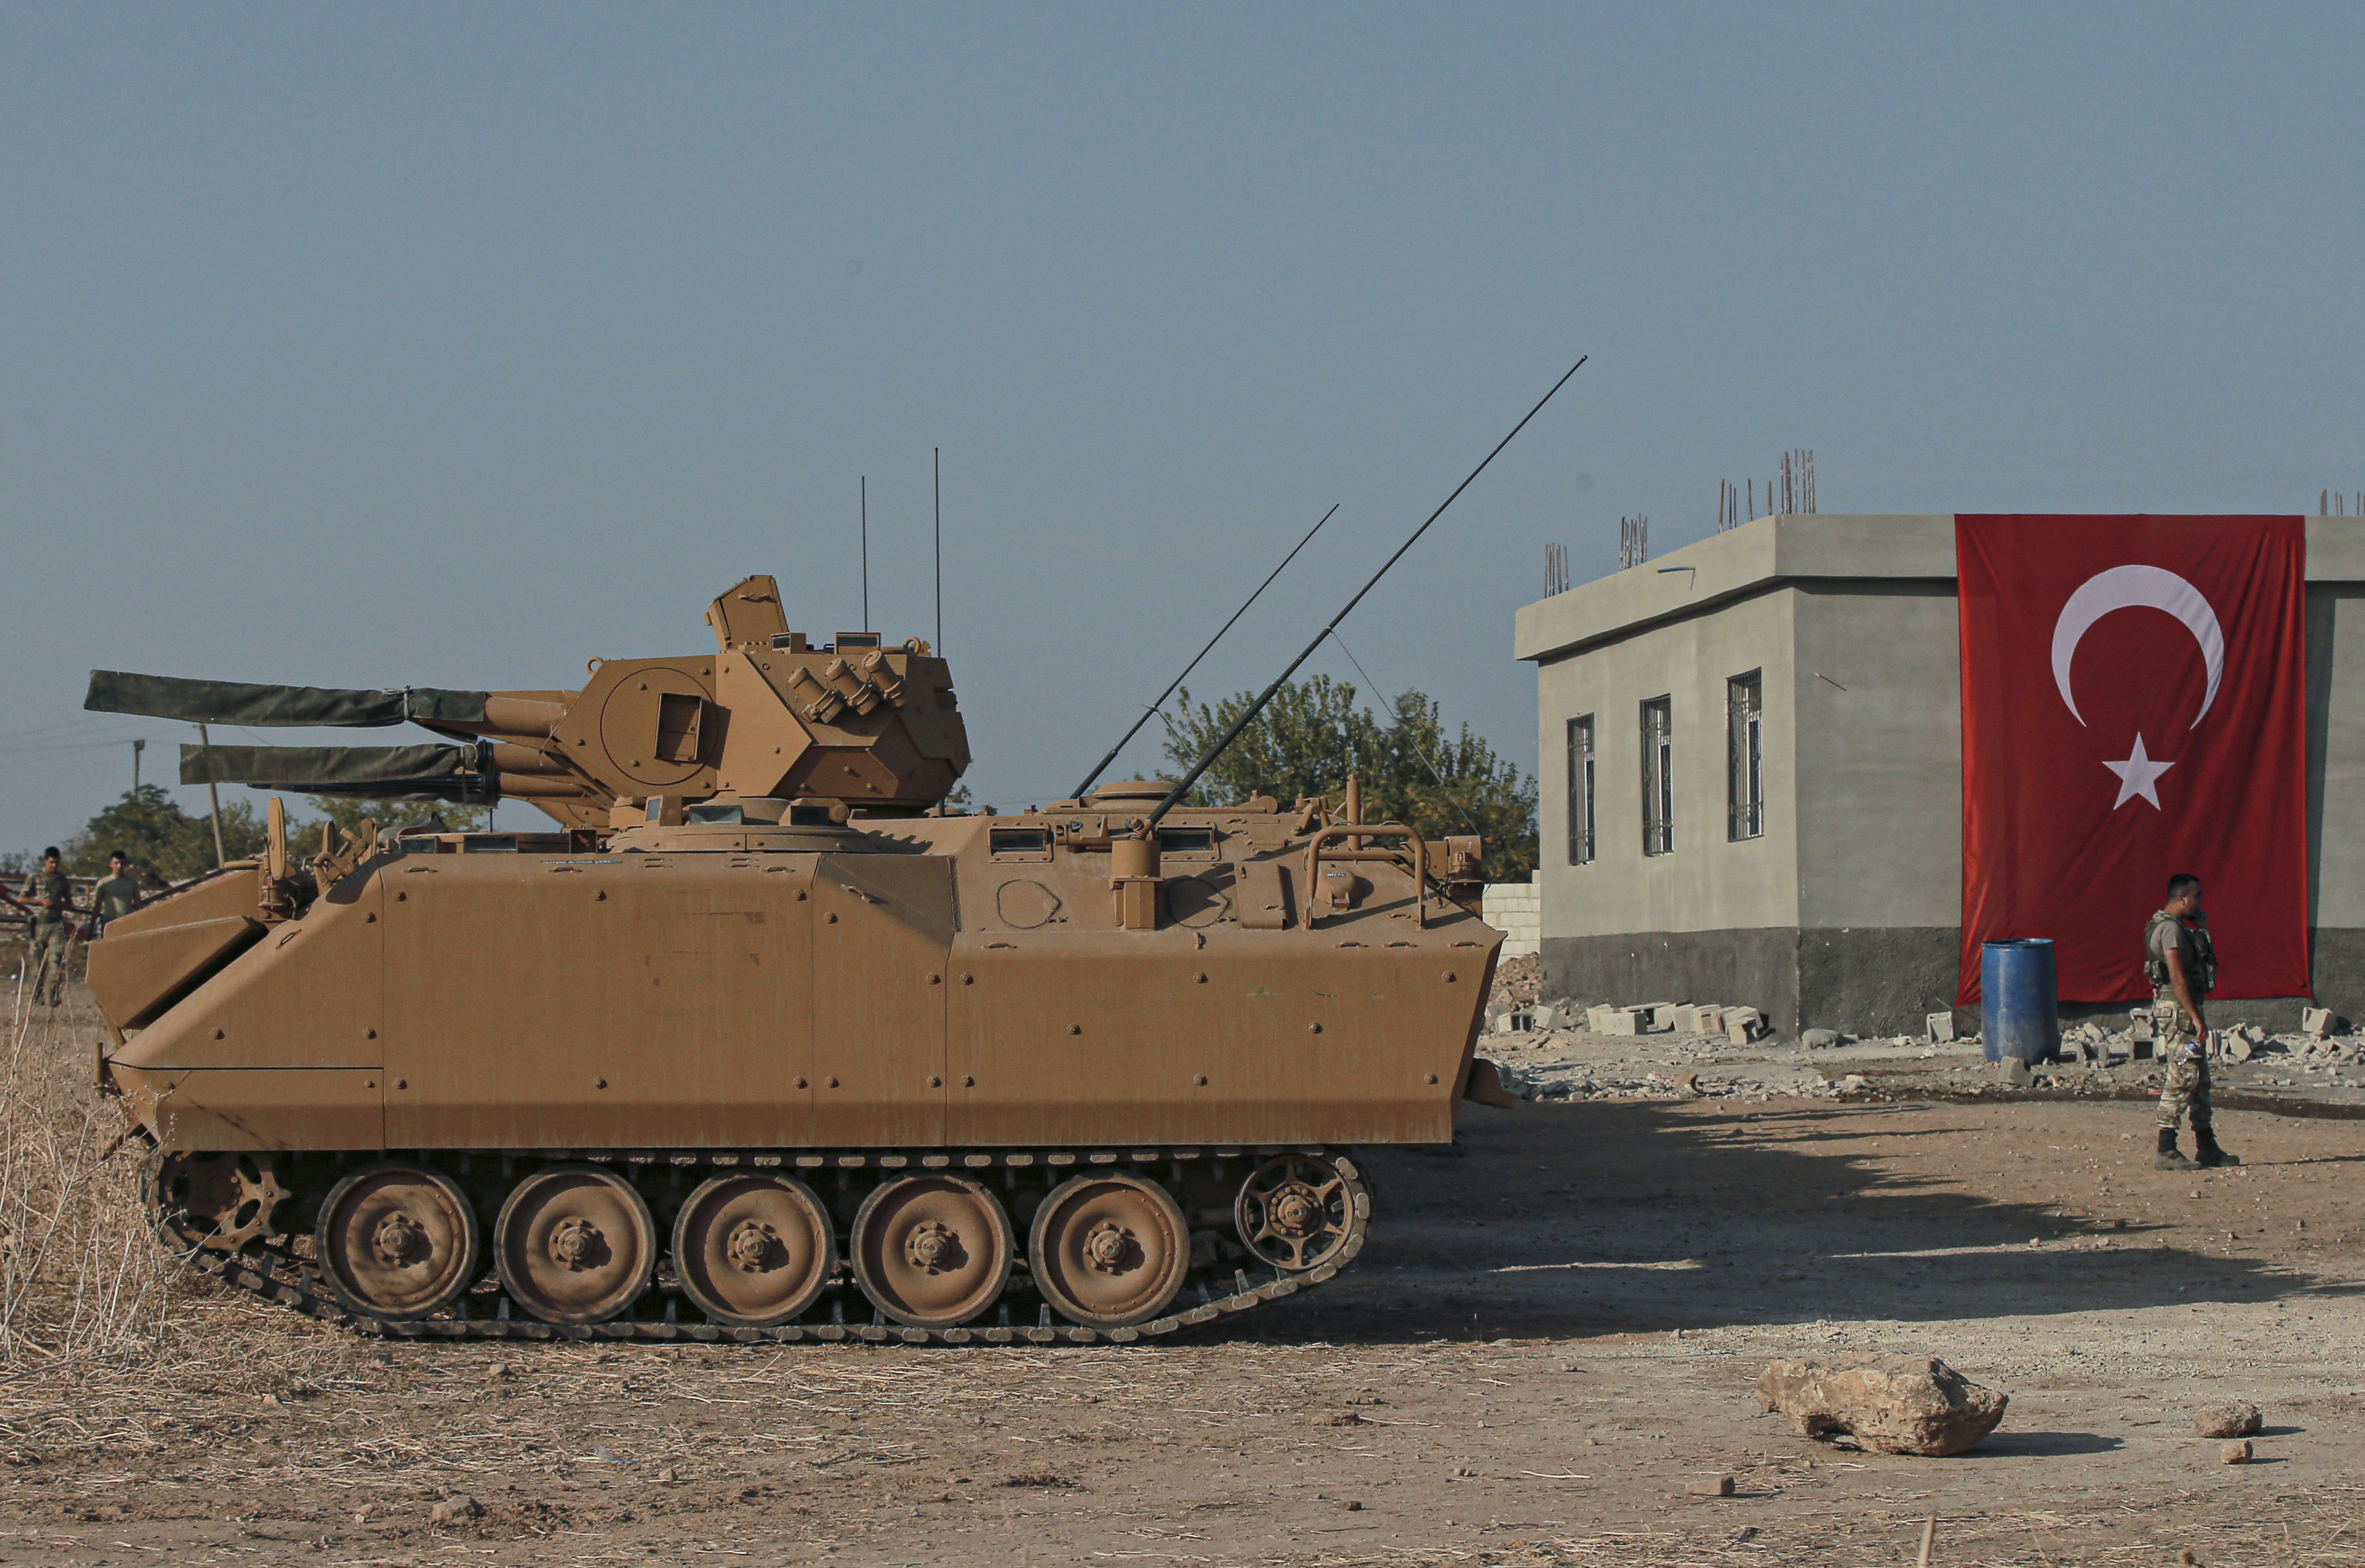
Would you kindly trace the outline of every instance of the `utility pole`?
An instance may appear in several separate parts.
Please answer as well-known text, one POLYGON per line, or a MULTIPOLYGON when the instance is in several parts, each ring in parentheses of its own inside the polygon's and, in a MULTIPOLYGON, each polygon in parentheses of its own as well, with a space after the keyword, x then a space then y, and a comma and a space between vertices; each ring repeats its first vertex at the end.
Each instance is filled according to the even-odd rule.
POLYGON ((133 767, 133 795, 136 801, 140 786, 140 772, 141 756, 146 744, 144 738, 131 741, 133 767))
POLYGON ((204 761, 210 807, 210 820, 219 868, 226 865, 226 857, 220 824, 218 786, 214 778, 210 763, 209 740, 207 724, 199 723, 201 757, 204 761))

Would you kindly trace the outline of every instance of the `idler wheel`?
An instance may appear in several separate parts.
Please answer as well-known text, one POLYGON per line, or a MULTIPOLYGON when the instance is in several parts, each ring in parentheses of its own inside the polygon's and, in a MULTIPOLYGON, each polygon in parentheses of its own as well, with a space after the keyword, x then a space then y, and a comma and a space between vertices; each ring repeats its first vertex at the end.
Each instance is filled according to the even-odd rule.
POLYGON ((645 1202, 630 1183, 606 1170, 586 1165, 561 1165, 527 1176, 511 1191, 496 1222, 493 1251, 499 1277, 513 1301, 534 1316, 554 1324, 582 1325, 607 1321, 628 1310, 652 1282, 658 1247, 656 1231, 645 1202))
POLYGON ((806 1184, 791 1177, 766 1172, 739 1172, 713 1177, 695 1190, 680 1210, 672 1233, 675 1268, 690 1300, 713 1321, 736 1327, 768 1327, 790 1321, 809 1306, 837 1267, 834 1228, 824 1204, 806 1184))
POLYGON ((1007 1215, 992 1193, 973 1180, 943 1172, 905 1176, 882 1183, 866 1197, 852 1226, 850 1247, 855 1278, 865 1294, 889 1319, 913 1327, 943 1328, 967 1322, 989 1307, 1003 1290, 1014 1259, 1014 1238, 1007 1215))
POLYGON ((1189 1271, 1190 1240, 1187 1222, 1174 1199, 1160 1183, 1129 1173, 1093 1172, 1076 1175, 1053 1191, 1037 1209, 1030 1229, 1029 1260, 1036 1284, 1054 1308, 1077 1324, 1102 1328, 1127 1327, 1158 1316, 1173 1300, 1189 1271))
POLYGON ((429 1166, 388 1161, 353 1171, 334 1185, 320 1207, 314 1245, 323 1279, 339 1303, 359 1316, 381 1321, 404 1321, 428 1316, 454 1302, 483 1272, 482 1233, 473 1205, 453 1179, 429 1166))
POLYGON ((1261 1260, 1285 1271, 1312 1270, 1339 1254, 1356 1230, 1356 1221, 1368 1216, 1368 1194, 1332 1160, 1315 1156, 1293 1154, 1275 1157, 1256 1168, 1244 1182, 1235 1203, 1236 1224, 1240 1239, 1261 1260))

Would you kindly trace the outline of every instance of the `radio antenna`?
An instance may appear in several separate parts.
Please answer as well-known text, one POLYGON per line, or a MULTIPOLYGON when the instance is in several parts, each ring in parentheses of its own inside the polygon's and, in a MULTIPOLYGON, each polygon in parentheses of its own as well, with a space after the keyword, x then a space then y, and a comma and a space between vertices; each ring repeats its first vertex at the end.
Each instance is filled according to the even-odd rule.
POLYGON ((1317 650, 1398 561, 1590 357, 1586 354, 1576 362, 1409 537, 1400 545, 1283 671, 1270 684, 1149 814, 1144 828, 1152 827, 1199 782, 1204 774, 1258 716, 1278 690, 1317 650))
POLYGON ((1070 796, 1081 802, 1093 785, 1132 739, 1222 638, 1339 508, 1335 502, 1250 595, 1151 705, 1142 714, 1075 789, 1070 796))
POLYGON ((859 510, 861 602, 864 633, 871 630, 868 581, 867 516, 867 475, 860 477, 859 510))
POLYGON ((934 532, 936 624, 936 655, 941 659, 945 655, 942 624, 941 478, 941 448, 933 448, 934 532))

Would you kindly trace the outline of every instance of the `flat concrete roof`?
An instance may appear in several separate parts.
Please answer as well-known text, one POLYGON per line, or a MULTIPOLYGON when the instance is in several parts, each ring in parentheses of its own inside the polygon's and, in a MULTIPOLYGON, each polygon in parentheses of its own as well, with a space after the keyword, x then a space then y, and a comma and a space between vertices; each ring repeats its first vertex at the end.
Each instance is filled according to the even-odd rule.
MULTIPOLYGON (((1547 662, 1651 624, 1695 614, 1787 580, 1819 578, 1952 583, 1956 576, 1955 514, 1777 514, 1757 519, 1681 547, 1668 554, 1520 608, 1515 622, 1515 657, 1547 662)), ((2365 517, 2306 517, 2308 582, 2365 582, 2365 517)))

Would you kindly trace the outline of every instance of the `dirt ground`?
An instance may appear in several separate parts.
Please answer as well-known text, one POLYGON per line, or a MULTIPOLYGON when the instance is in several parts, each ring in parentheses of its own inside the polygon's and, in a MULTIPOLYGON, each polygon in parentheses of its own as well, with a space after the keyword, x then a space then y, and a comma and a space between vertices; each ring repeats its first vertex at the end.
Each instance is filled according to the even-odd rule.
POLYGON ((750 1560, 761 1563, 1910 1563, 1930 1518, 1941 1563, 2308 1564, 2365 1562, 2365 1205, 2357 1122, 2222 1112, 2220 1134, 2247 1164, 2196 1176, 2152 1172, 2146 1107, 2100 1100, 1841 1102, 1575 1101, 1466 1112, 1453 1149, 1376 1152, 1379 1216, 1363 1259, 1338 1282, 1208 1337, 1121 1348, 384 1346, 190 1285, 169 1303, 175 1358, 159 1369, 21 1367, 0 1373, 0 1562, 592 1563, 750 1560), (1755 1376, 1777 1357, 1867 1348, 1935 1354, 2012 1399, 2001 1429, 1974 1453, 1950 1460, 1887 1459, 1805 1441, 1754 1405, 1755 1376), (2227 1468, 2190 1427, 2197 1407, 2233 1397, 2265 1406, 2257 1463, 2227 1468), (456 1492, 482 1514, 438 1526, 430 1511, 456 1492), (1735 1496, 1691 1496, 1688 1481, 1731 1473, 1735 1496))

